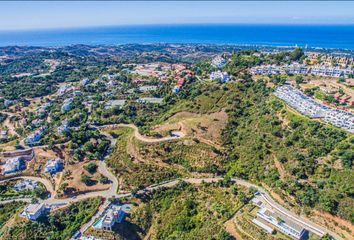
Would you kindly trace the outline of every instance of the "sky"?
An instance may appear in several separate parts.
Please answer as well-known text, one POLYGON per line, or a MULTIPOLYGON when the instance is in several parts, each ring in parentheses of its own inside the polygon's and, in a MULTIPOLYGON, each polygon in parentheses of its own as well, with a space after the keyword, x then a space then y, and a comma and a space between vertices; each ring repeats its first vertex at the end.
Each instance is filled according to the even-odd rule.
POLYGON ((304 2, 296 1, 292 2, 248 1, 227 1, 223 2, 201 1, 188 2, 184 1, 155 1, 136 1, 132 2, 126 1, 87 1, 81 1, 71 2, 67 1, 49 2, 40 1, 32 2, 20 2, 0 1, 0 30, 10 30, 48 28, 88 27, 150 24, 177 24, 200 23, 219 23, 268 24, 354 24, 354 2, 332 2, 324 1, 304 2))

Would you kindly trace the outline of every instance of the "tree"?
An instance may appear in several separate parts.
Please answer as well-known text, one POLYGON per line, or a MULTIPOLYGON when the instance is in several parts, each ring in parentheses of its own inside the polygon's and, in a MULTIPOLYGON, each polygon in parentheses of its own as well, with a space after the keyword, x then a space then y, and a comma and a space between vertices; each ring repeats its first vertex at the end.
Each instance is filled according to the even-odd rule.
POLYGON ((300 84, 304 82, 304 79, 302 75, 297 75, 295 79, 296 83, 296 84, 300 84))
POLYGON ((95 163, 91 162, 90 163, 84 166, 84 169, 91 174, 94 174, 97 170, 97 165, 95 163))
POLYGON ((294 61, 296 61, 300 60, 300 58, 304 56, 304 53, 302 49, 300 48, 296 48, 293 50, 294 51, 290 53, 290 59, 294 61))
POLYGON ((92 182, 91 177, 85 174, 81 176, 81 181, 86 185, 90 185, 92 182))

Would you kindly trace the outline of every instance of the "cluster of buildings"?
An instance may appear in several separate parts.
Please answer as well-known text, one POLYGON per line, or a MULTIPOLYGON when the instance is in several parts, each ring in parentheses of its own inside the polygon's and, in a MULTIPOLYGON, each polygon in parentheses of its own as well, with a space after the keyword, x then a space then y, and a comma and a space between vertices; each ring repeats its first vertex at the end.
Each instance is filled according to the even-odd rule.
POLYGON ((344 129, 350 132, 354 132, 354 114, 340 110, 334 109, 319 103, 304 94, 299 90, 296 89, 292 86, 287 84, 280 87, 278 87, 274 93, 274 95, 283 100, 289 105, 294 108, 301 113, 309 116, 313 118, 320 118, 327 122, 344 129))
POLYGON ((112 227, 117 223, 121 223, 126 215, 126 214, 130 209, 130 205, 127 204, 123 205, 113 205, 112 203, 103 215, 101 219, 100 219, 95 223, 93 224, 93 228, 96 229, 108 230, 112 230, 112 227))
POLYGON ((254 67, 250 69, 251 74, 256 75, 260 75, 267 74, 265 75, 282 74, 312 74, 317 76, 336 77, 347 77, 352 74, 354 74, 354 69, 335 67, 320 65, 309 66, 305 64, 294 63, 292 64, 280 66, 276 65, 263 65, 254 67))
POLYGON ((346 67, 354 64, 354 58, 349 56, 341 55, 337 56, 333 55, 325 55, 317 53, 311 52, 310 53, 306 53, 307 57, 304 61, 305 62, 312 65, 321 63, 322 64, 330 66, 337 65, 339 65, 343 67, 346 67))
POLYGON ((230 79, 230 77, 228 73, 226 72, 217 71, 215 72, 211 72, 210 75, 210 79, 213 80, 220 81, 222 83, 228 82, 230 79))

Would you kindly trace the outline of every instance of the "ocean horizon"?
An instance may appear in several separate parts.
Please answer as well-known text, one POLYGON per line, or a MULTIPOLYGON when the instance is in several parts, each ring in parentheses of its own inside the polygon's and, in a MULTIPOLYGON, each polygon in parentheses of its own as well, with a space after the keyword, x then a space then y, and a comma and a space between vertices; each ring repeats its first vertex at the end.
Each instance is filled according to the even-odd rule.
POLYGON ((101 27, 70 28, 64 29, 15 30, 0 31, 0 46, 31 46, 54 47, 79 44, 94 45, 146 44, 159 43, 170 43, 221 44, 248 45, 281 46, 292 46, 328 48, 349 49, 354 50, 354 25, 278 25, 256 24, 170 24, 168 25, 133 25, 101 27))

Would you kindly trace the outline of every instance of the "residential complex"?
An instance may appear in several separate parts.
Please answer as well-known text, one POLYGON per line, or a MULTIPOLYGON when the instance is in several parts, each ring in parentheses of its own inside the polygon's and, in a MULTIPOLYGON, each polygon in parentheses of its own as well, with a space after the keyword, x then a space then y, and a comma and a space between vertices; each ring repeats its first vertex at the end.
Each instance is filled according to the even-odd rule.
POLYGON ((251 74, 256 75, 260 75, 265 74, 269 75, 278 74, 312 74, 317 76, 336 77, 348 77, 349 75, 354 74, 354 69, 334 67, 329 66, 317 65, 311 66, 303 64, 294 63, 292 64, 279 66, 277 65, 263 65, 254 67, 250 69, 251 74))
POLYGON ((354 132, 354 114, 340 110, 334 109, 319 103, 304 94, 299 90, 295 89, 292 85, 287 84, 280 87, 278 87, 274 93, 274 95, 285 101, 289 105, 294 108, 301 113, 313 118, 320 118, 327 122, 351 132, 354 132))

